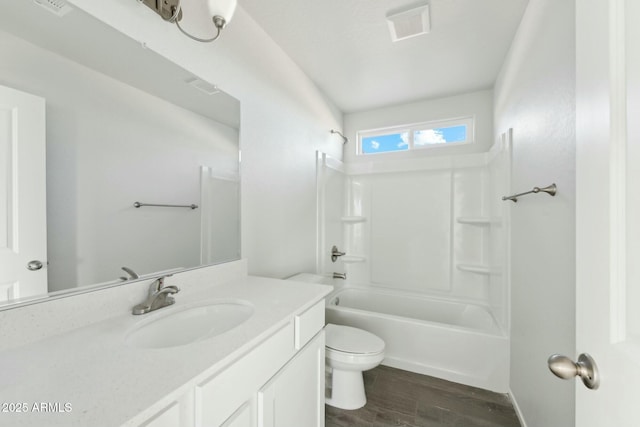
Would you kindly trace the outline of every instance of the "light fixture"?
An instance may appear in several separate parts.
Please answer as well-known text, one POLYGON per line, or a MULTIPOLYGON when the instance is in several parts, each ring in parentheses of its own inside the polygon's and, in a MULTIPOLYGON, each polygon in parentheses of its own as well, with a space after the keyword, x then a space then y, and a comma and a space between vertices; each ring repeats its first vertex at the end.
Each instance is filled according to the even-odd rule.
POLYGON ((205 4, 216 30, 216 34, 210 38, 200 38, 193 35, 188 32, 180 25, 183 15, 182 5, 179 0, 137 0, 152 9, 157 13, 165 20, 169 22, 175 23, 181 32, 192 39, 201 42, 211 42, 217 40, 220 36, 223 28, 231 21, 237 5, 237 0, 202 0, 205 4))

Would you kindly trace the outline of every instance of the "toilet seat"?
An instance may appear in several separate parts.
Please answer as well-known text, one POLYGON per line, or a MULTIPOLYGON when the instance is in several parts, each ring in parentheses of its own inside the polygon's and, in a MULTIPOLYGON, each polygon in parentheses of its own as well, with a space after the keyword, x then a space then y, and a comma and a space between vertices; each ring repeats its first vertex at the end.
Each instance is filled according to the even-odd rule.
POLYGON ((360 329, 347 326, 331 324, 327 324, 325 328, 326 336, 326 345, 327 354, 337 354, 341 353, 356 356, 360 355, 365 356, 369 355, 374 356, 384 352, 385 344, 383 340, 371 333, 360 329))
POLYGON ((358 354, 341 352, 326 348, 325 357, 330 361, 328 365, 339 366, 343 369, 364 370, 369 370, 379 365, 384 358, 384 351, 373 354, 358 354))

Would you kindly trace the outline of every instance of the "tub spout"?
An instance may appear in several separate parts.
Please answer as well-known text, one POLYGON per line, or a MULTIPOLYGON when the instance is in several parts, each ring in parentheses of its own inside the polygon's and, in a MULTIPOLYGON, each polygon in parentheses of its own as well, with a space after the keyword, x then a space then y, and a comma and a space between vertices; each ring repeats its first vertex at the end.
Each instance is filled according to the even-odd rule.
POLYGON ((346 273, 340 273, 334 272, 333 274, 333 278, 336 279, 341 279, 346 280, 347 276, 346 277, 346 273))

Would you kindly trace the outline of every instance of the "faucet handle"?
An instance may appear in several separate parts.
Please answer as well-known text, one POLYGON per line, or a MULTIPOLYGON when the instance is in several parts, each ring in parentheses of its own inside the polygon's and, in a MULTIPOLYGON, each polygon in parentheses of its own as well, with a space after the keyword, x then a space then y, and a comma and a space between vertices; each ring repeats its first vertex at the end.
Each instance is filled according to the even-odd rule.
POLYGON ((140 276, 133 270, 132 269, 125 266, 120 268, 123 270, 130 276, 129 279, 138 279, 140 276))
POLYGON ((340 252, 335 244, 332 248, 331 254, 331 258, 332 262, 336 262, 338 257, 345 255, 345 252, 340 252))
POLYGON ((170 285, 162 288, 161 290, 166 290, 166 293, 170 295, 176 294, 176 293, 180 292, 180 288, 174 285, 170 285))
MULTIPOLYGON (((165 287, 164 284, 164 280, 168 277, 174 276, 172 275, 174 274, 170 274, 159 277, 150 285, 149 292, 151 294, 153 294, 159 291, 165 287)), ((176 288, 177 290, 177 287, 173 287, 176 288)))
POLYGON ((126 267, 121 267, 121 269, 125 271, 128 275, 129 277, 122 276, 121 275, 120 280, 124 281, 137 279, 140 277, 135 271, 130 268, 126 267))

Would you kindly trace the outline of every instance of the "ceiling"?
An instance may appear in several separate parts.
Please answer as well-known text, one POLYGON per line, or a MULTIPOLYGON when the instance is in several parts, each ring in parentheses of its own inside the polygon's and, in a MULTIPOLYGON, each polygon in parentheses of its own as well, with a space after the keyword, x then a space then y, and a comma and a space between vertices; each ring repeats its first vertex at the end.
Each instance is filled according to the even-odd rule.
POLYGON ((495 81, 527 4, 528 0, 422 0, 348 0, 239 0, 239 4, 265 30, 335 104, 345 113, 369 110, 384 106, 484 89, 493 87, 495 81), (430 3, 431 33, 392 43, 385 17, 387 13, 426 3, 430 3))

